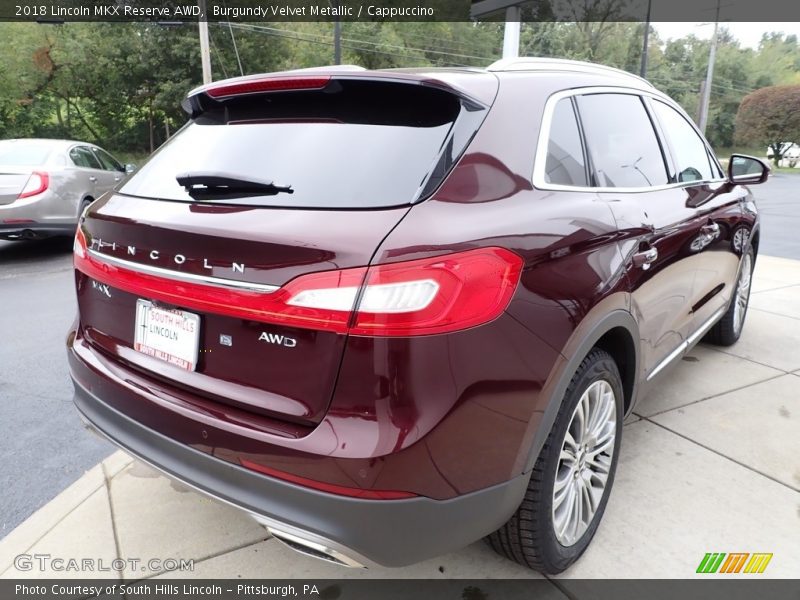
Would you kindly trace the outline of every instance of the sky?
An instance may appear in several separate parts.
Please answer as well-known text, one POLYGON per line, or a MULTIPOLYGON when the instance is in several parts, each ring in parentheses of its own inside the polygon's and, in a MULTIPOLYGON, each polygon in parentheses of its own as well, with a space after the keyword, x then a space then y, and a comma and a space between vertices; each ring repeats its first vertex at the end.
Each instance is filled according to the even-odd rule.
MULTIPOLYGON (((781 31, 787 34, 796 34, 800 39, 800 22, 767 22, 747 23, 743 22, 731 23, 721 22, 720 26, 726 27, 743 47, 757 48, 763 33, 775 31, 781 31)), ((692 33, 699 38, 704 39, 710 38, 713 32, 713 23, 668 23, 664 22, 658 23, 653 22, 653 26, 658 32, 660 37, 665 40, 672 38, 679 38, 692 33)))

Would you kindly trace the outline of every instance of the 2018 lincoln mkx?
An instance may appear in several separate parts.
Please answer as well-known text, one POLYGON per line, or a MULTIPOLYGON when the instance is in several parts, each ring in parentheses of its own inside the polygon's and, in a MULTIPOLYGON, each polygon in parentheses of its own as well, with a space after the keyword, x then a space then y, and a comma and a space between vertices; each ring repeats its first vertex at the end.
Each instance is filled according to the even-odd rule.
POLYGON ((597 529, 612 487, 622 440, 622 420, 677 359, 701 339, 732 345, 742 332, 760 235, 757 211, 748 185, 765 181, 769 169, 757 159, 734 155, 724 170, 697 129, 679 106, 644 80, 621 71, 583 62, 513 58, 484 69, 367 70, 336 66, 219 81, 191 91, 183 103, 190 122, 121 187, 92 204, 78 224, 74 255, 79 315, 67 341, 77 408, 88 423, 126 451, 181 481, 247 512, 294 549, 349 566, 406 565, 457 549, 482 538, 507 557, 548 573, 563 571, 582 554, 597 529))

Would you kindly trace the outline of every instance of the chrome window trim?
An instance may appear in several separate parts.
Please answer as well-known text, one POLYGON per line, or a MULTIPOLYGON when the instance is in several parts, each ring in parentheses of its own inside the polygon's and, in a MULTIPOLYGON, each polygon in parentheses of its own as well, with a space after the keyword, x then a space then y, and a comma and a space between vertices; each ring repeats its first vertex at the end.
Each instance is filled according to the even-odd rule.
POLYGON ((119 266, 129 270, 179 281, 203 284, 216 287, 266 293, 272 293, 278 290, 279 286, 246 282, 196 274, 180 272, 155 266, 147 265, 126 260, 100 253, 90 248, 86 251, 93 257, 102 262, 119 266))
MULTIPOLYGON (((611 192, 616 193, 637 193, 675 189, 703 184, 723 183, 727 180, 723 178, 690 182, 676 182, 657 186, 641 187, 610 187, 578 186, 548 183, 545 178, 546 159, 553 114, 557 103, 563 99, 590 94, 618 94, 652 98, 666 104, 675 109, 683 116, 683 110, 667 96, 659 92, 621 86, 588 86, 590 87, 573 88, 552 94, 546 102, 539 131, 533 168, 532 183, 535 189, 547 191, 563 191, 597 193, 611 192)), ((661 144, 658 134, 654 128, 654 134, 661 144)), ((705 138, 701 134, 701 138, 708 147, 705 138)), ((719 170, 724 173, 724 169, 719 170)))

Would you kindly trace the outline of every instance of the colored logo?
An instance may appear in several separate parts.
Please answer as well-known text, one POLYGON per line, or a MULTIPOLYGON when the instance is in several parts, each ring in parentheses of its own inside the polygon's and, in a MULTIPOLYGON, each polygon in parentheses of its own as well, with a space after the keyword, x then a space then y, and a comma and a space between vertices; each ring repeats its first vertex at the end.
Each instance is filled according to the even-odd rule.
POLYGON ((733 574, 743 573, 750 574, 763 573, 774 555, 771 553, 706 553, 697 568, 696 572, 706 574, 722 573, 733 574))

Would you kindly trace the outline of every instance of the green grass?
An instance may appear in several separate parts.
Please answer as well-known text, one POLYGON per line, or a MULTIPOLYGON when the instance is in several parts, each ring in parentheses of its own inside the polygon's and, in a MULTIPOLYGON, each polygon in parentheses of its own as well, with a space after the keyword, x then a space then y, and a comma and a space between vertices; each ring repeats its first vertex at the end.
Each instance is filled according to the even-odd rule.
POLYGON ((766 158, 766 147, 723 147, 714 149, 717 156, 720 160, 728 160, 732 154, 741 154, 758 157, 759 158, 766 158))
POLYGON ((116 157, 122 164, 133 164, 139 167, 145 163, 149 157, 149 154, 143 153, 117 152, 111 151, 112 155, 116 157))
POLYGON ((765 160, 769 165, 773 173, 777 173, 800 174, 800 163, 796 168, 786 167, 776 167, 770 159, 767 159, 765 147, 727 147, 725 148, 719 148, 715 149, 716 155, 720 161, 723 167, 727 167, 728 161, 732 154, 740 154, 752 156, 765 160))

